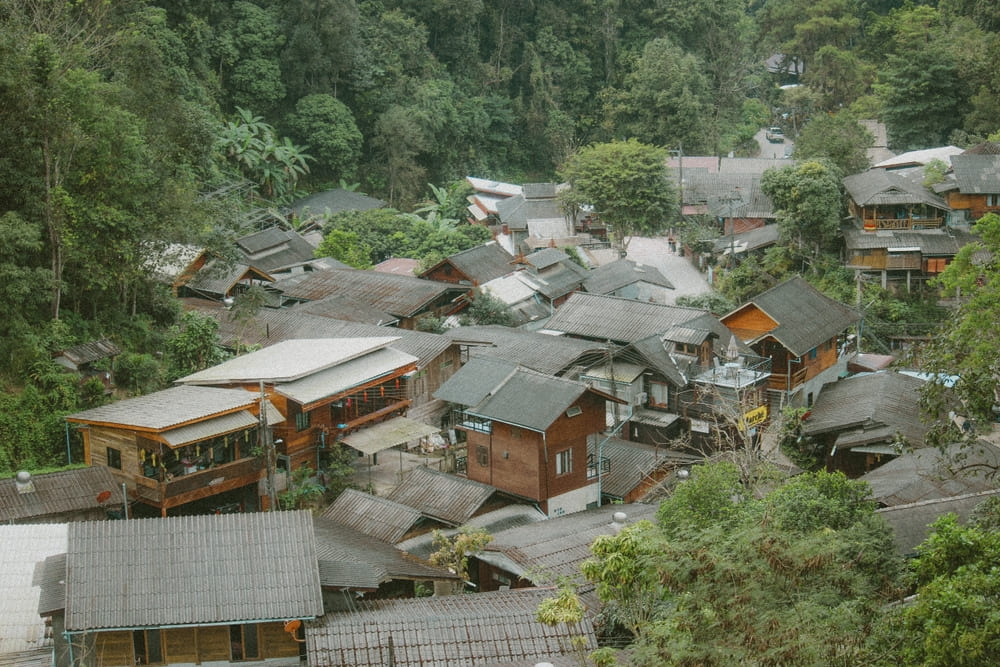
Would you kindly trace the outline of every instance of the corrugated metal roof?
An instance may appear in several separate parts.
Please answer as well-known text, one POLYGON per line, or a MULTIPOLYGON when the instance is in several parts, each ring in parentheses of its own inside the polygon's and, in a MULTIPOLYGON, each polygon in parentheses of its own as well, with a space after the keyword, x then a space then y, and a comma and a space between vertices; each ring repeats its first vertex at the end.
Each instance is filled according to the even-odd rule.
POLYGON ((186 283, 187 287, 195 291, 216 296, 221 296, 229 293, 237 283, 246 280, 258 280, 268 282, 273 282, 274 278, 262 270, 246 263, 230 266, 218 260, 212 260, 207 263, 193 278, 186 283))
POLYGON ((929 447, 902 454, 861 477, 871 486, 873 497, 882 505, 893 506, 988 490, 995 488, 995 480, 990 473, 1000 462, 1000 450, 989 442, 980 441, 971 446, 961 443, 947 447, 943 453, 937 448, 929 447), (961 464, 964 469, 955 469, 956 456, 962 456, 961 464))
MULTIPOLYGON (((703 461, 702 457, 692 455, 646 444, 630 442, 616 438, 610 438, 604 441, 600 454, 610 461, 610 470, 601 477, 601 494, 622 498, 637 488, 643 481, 653 476, 659 468, 681 466, 703 461)), ((598 455, 597 444, 589 444, 587 454, 598 455)), ((662 413, 668 416, 678 417, 662 413)))
POLYGON ((324 398, 338 394, 370 381, 415 364, 417 358, 393 348, 384 348, 294 381, 275 385, 275 391, 303 405, 307 405, 324 398))
POLYGON ((314 259, 315 248, 295 230, 283 230, 276 227, 271 228, 237 239, 236 245, 245 254, 246 263, 266 272, 278 270, 284 267, 297 265, 314 259))
MULTIPOLYGON (((308 659, 310 665, 350 665, 354 667, 383 667, 391 662, 397 667, 454 667, 458 665, 493 665, 524 661, 533 664, 575 655, 578 648, 566 640, 566 628, 545 625, 536 620, 535 611, 542 600, 554 595, 553 589, 520 589, 485 593, 409 599, 360 601, 354 611, 327 614, 322 620, 309 623, 306 631, 308 659)), ((579 650, 589 652, 597 647, 592 623, 586 616, 572 631, 585 639, 579 650)))
POLYGON ((493 180, 467 176, 466 180, 472 188, 478 192, 483 192, 500 195, 506 197, 518 195, 522 193, 522 186, 493 180))
POLYGON ((97 496, 103 491, 114 491, 120 486, 106 466, 98 466, 31 476, 32 493, 18 493, 14 478, 0 479, 0 522, 17 522, 45 517, 57 520, 61 514, 89 510, 98 510, 118 502, 114 501, 97 502, 97 496))
POLYGON ((150 394, 109 404, 67 416, 67 421, 83 423, 102 423, 156 430, 163 430, 180 424, 246 408, 260 401, 258 394, 238 389, 191 386, 179 386, 150 394))
POLYGON ((184 384, 207 385, 231 384, 262 381, 269 382, 293 382, 371 354, 385 348, 399 338, 389 335, 377 338, 328 338, 287 340, 259 350, 235 357, 215 366, 179 379, 178 383, 184 384))
POLYGON ((568 369, 580 363, 581 357, 592 357, 605 353, 601 344, 563 336, 555 336, 494 325, 488 326, 461 327, 445 331, 445 335, 457 342, 465 343, 484 342, 490 345, 469 346, 469 357, 484 357, 500 359, 515 363, 549 375, 559 375, 568 369))
POLYGON ((860 319, 860 315, 852 309, 824 295, 799 276, 796 276, 756 296, 749 302, 722 318, 723 325, 734 314, 753 307, 760 309, 778 324, 774 329, 758 336, 755 341, 769 335, 777 340, 796 356, 801 356, 847 329, 860 319))
POLYGON ((422 367, 440 355, 453 343, 442 335, 330 318, 305 313, 297 307, 278 309, 261 309, 245 328, 228 318, 228 312, 215 303, 202 300, 184 300, 185 308, 212 315, 220 322, 220 340, 228 347, 234 347, 237 341, 247 344, 269 346, 292 339, 335 337, 378 337, 389 335, 400 338, 392 344, 394 348, 418 357, 418 367, 422 367))
POLYGON ((609 362, 605 361, 587 368, 581 375, 581 378, 593 378, 607 380, 612 379, 612 367, 615 381, 620 382, 631 383, 645 371, 645 366, 620 361, 616 362, 609 362))
POLYGON ((65 553, 67 546, 67 524, 0 525, 0 620, 0 655, 5 655, 48 648, 52 647, 52 638, 48 636, 45 620, 39 615, 40 583, 36 578, 36 567, 50 557, 65 553))
MULTIPOLYGON (((921 420, 920 389, 924 384, 923 380, 892 371, 880 371, 875 373, 857 375, 824 385, 811 409, 809 418, 802 424, 804 434, 815 435, 834 432, 873 431, 882 438, 894 439, 896 432, 900 432, 913 447, 923 447, 924 435, 930 426, 921 420)), ((856 437, 855 443, 875 441, 870 438, 856 437)))
POLYGON ((121 353, 121 349, 108 339, 100 339, 75 346, 65 349, 60 352, 52 355, 56 357, 64 357, 76 367, 102 359, 115 356, 121 353))
POLYGON ((305 313, 322 317, 357 322, 379 326, 390 326, 399 322, 398 318, 384 311, 372 307, 359 299, 342 295, 332 295, 318 300, 299 304, 290 309, 283 309, 287 312, 293 310, 299 313, 305 313))
POLYGON ((376 424, 342 437, 340 441, 365 454, 373 454, 416 439, 439 433, 441 429, 401 417, 396 417, 387 421, 376 424))
POLYGON ((347 526, 376 539, 395 544, 420 521, 421 513, 416 509, 394 501, 352 489, 347 489, 339 495, 329 507, 323 512, 322 516, 347 526))
POLYGON ((416 277, 352 269, 333 269, 325 271, 317 271, 293 285, 279 283, 274 286, 282 290, 286 298, 313 301, 332 295, 348 296, 364 302, 375 308, 389 313, 397 317, 412 317, 439 299, 464 294, 469 288, 452 284, 421 279, 416 277))
POLYGON ((561 262, 569 261, 569 256, 563 251, 556 248, 544 248, 524 256, 524 262, 532 266, 539 271, 561 262))
POLYGON ((84 522, 70 524, 68 541, 66 630, 73 631, 97 629, 311 618, 324 614, 311 515, 304 511, 173 517, 122 521, 84 522))
MULTIPOLYGON (((491 535, 520 526, 547 520, 547 516, 534 506, 519 504, 512 504, 487 512, 473 516, 463 525, 483 529, 491 535)), ((426 532, 395 544, 397 548, 423 558, 427 558, 438 549, 433 544, 433 532, 426 532)), ((446 537, 451 537, 458 533, 459 528, 444 528, 440 530, 446 537)))
POLYGON ((603 265, 589 273, 583 283, 587 292, 599 294, 610 294, 629 285, 639 282, 643 282, 671 289, 675 287, 655 267, 648 265, 642 265, 627 259, 620 259, 613 262, 603 265))
POLYGON ((380 540, 328 518, 313 517, 314 531, 316 538, 321 586, 339 589, 374 589, 384 582, 394 579, 423 580, 456 580, 458 576, 443 568, 435 567, 416 557, 402 552, 389 543, 380 540))
POLYGON ((480 285, 509 273, 515 269, 510 265, 514 258, 499 244, 494 241, 452 254, 430 269, 424 271, 422 275, 428 274, 444 263, 450 263, 470 280, 480 285))
POLYGON ((924 204, 945 211, 950 210, 944 199, 923 186, 923 173, 921 169, 900 172, 874 168, 868 171, 846 177, 842 181, 851 199, 860 206, 883 205, 890 206, 899 205, 924 204))
POLYGON ((876 232, 866 232, 853 225, 846 225, 843 230, 847 250, 890 249, 912 247, 919 248, 921 253, 928 256, 954 256, 963 247, 978 238, 965 230, 956 228, 943 228, 913 231, 895 230, 880 230, 876 232))
POLYGON ((476 405, 487 397, 494 389, 515 372, 517 364, 507 360, 483 357, 473 357, 465 364, 434 393, 434 398, 466 406, 476 405))
POLYGON ((945 146, 932 148, 916 150, 903 153, 892 157, 873 165, 873 169, 890 169, 896 167, 911 165, 924 165, 935 159, 941 160, 949 164, 952 157, 963 152, 963 149, 955 146, 945 146))
POLYGON ((707 310, 644 302, 623 298, 577 292, 571 295, 548 322, 546 328, 581 337, 625 343, 643 339, 653 335, 661 334, 671 326, 683 324, 707 314, 707 310))
MULTIPOLYGON (((240 411, 163 432, 162 436, 169 446, 175 447, 259 425, 259 418, 247 411, 240 411)), ((285 421, 285 417, 267 400, 265 406, 267 421, 269 425, 279 424, 285 421)))
POLYGON ((450 474, 438 472, 422 466, 411 470, 387 497, 393 501, 416 509, 426 516, 455 525, 461 525, 477 512, 480 508, 496 491, 494 487, 450 474))
POLYGON ((961 523, 965 523, 977 507, 987 500, 1000 494, 1000 490, 991 489, 973 493, 969 493, 953 497, 933 499, 879 509, 875 511, 891 526, 897 550, 900 554, 907 555, 915 552, 917 545, 921 544, 929 535, 931 525, 940 517, 946 514, 955 514, 961 523))
POLYGON ((985 155, 979 154, 961 154, 952 157, 952 164, 954 173, 960 192, 967 194, 993 194, 1000 193, 1000 155, 994 154, 985 155))

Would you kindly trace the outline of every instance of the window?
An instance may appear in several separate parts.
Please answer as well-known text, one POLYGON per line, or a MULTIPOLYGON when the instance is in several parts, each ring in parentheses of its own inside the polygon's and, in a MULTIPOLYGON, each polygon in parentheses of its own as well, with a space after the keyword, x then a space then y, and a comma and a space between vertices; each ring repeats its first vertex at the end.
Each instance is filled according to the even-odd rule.
POLYGON ((163 659, 162 648, 159 629, 150 629, 148 630, 139 630, 133 631, 133 643, 135 663, 139 665, 154 664, 163 664, 163 659))
POLYGON ((260 656, 258 645, 258 627, 254 624, 248 624, 244 625, 230 625, 231 660, 236 661, 258 659, 260 656))
POLYGON ((816 359, 817 357, 817 350, 816 348, 812 348, 809 353, 809 359, 816 359))
POLYGON ((108 447, 107 450, 107 466, 120 470, 122 469, 121 454, 119 449, 108 447))
POLYGON ((556 456, 556 474, 559 475, 566 474, 572 472, 572 449, 568 449, 557 453, 556 456))
POLYGON ((300 412, 295 415, 296 431, 302 431, 310 427, 311 421, 311 413, 307 412, 300 412))
POLYGON ((522 438, 522 428, 515 426, 510 426, 510 435, 511 439, 518 439, 518 440, 522 438))
POLYGON ((487 467, 489 464, 489 452, 487 447, 483 445, 479 445, 476 449, 476 459, 478 464, 483 467, 487 467))

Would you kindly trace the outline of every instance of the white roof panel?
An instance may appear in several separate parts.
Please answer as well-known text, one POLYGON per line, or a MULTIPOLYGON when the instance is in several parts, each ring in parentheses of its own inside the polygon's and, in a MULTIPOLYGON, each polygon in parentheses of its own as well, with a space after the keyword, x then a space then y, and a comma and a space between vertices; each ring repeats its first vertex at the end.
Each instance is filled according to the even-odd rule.
POLYGON ((384 348, 294 381, 277 384, 274 390, 302 405, 308 405, 324 398, 338 394, 369 381, 388 374, 401 367, 416 363, 418 358, 392 348, 384 348))

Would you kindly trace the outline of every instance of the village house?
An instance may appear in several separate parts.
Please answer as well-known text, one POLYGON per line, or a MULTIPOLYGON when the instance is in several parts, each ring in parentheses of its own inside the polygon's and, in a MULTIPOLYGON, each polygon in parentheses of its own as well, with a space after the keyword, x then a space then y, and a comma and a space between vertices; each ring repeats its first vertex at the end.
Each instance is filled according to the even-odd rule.
POLYGON ((399 338, 393 344, 393 348, 416 357, 416 370, 406 378, 404 398, 410 402, 408 417, 425 421, 436 418, 444 406, 432 396, 433 392, 457 370, 461 363, 460 346, 443 335, 376 325, 371 322, 348 321, 319 315, 313 310, 328 301, 323 300, 280 309, 261 309, 249 320, 235 320, 220 304, 201 300, 186 300, 184 304, 186 309, 213 316, 219 323, 220 344, 231 350, 270 346, 288 340, 294 339, 383 337, 388 335, 399 338))
POLYGON ((85 461, 88 465, 108 469, 115 479, 114 495, 119 496, 121 485, 125 484, 130 499, 141 503, 137 510, 164 516, 182 511, 256 510, 260 507, 258 483, 264 474, 261 452, 265 430, 284 421, 283 415, 257 393, 240 389, 188 386, 182 386, 112 403, 68 416, 67 421, 78 426, 83 439, 85 461))
POLYGON ((326 458, 337 442, 345 442, 371 456, 379 451, 426 435, 437 430, 403 418, 411 402, 406 396, 406 378, 416 371, 416 357, 392 347, 398 337, 380 337, 304 339, 287 340, 179 379, 178 383, 191 386, 238 388, 251 392, 263 391, 287 421, 273 428, 274 443, 286 469, 291 471, 306 463, 318 470, 326 467, 326 458), (378 427, 383 436, 375 438, 363 431, 378 427), (394 441, 384 440, 390 431, 394 441))
POLYGON ((100 339, 62 349, 52 354, 53 358, 57 364, 68 371, 79 374, 81 383, 85 382, 92 377, 96 377, 104 387, 106 393, 111 393, 114 385, 113 370, 115 357, 121 354, 121 349, 114 343, 107 339, 100 339))
POLYGON ((950 211, 948 203, 923 185, 923 169, 874 169, 847 177, 843 182, 849 196, 849 211, 853 220, 843 227, 847 267, 863 275, 878 276, 884 289, 893 284, 902 284, 909 292, 916 281, 919 285, 940 274, 961 248, 973 238, 966 227, 956 227, 948 224, 950 211))
POLYGON ((418 277, 438 282, 458 284, 472 287, 481 285, 514 271, 512 264, 514 258, 495 241, 491 242, 452 254, 428 269, 420 273, 418 277))
POLYGON ((470 479, 481 482, 519 498, 538 503, 542 510, 550 516, 579 511, 598 501, 596 479, 603 462, 588 460, 588 442, 600 437, 605 427, 605 401, 614 399, 581 383, 549 376, 503 361, 474 357, 435 393, 436 397, 453 404, 452 425, 466 436, 467 459, 459 462, 459 471, 470 479))
POLYGON ((474 191, 468 198, 469 204, 467 208, 470 223, 484 225, 494 230, 494 236, 499 230, 499 224, 498 202, 522 194, 522 186, 469 176, 465 180, 474 191))
POLYGON ((825 461, 828 470, 838 470, 854 478, 872 470, 912 448, 917 449, 924 447, 924 436, 930 425, 921 420, 920 389, 924 381, 913 376, 890 371, 855 375, 824 385, 802 425, 802 435, 812 440, 825 461))
POLYGON ((990 212, 1000 213, 1000 144, 985 142, 951 158, 952 171, 942 183, 934 185, 934 190, 945 197, 951 212, 951 220, 953 224, 971 224, 990 212))
POLYGON ((674 289, 674 285, 661 274, 655 267, 638 263, 631 260, 623 258, 603 265, 589 272, 583 283, 583 288, 587 293, 615 296, 659 303, 668 303, 674 299, 670 294, 674 289))
POLYGON ((158 664, 236 663, 251 660, 273 667, 298 667, 304 648, 301 624, 324 615, 317 551, 311 514, 303 511, 190 516, 119 521, 78 522, 69 524, 64 559, 46 560, 39 612, 52 618, 56 667, 75 667, 94 664, 112 667, 158 664))
POLYGON ((824 295, 800 277, 794 277, 760 294, 721 318, 721 322, 758 356, 772 360, 767 388, 767 401, 773 413, 780 405, 811 406, 823 385, 847 373, 847 355, 846 332, 862 319, 856 311, 824 295))
POLYGON ((419 319, 424 316, 443 317, 456 313, 467 305, 463 298, 470 289, 465 286, 420 279, 410 276, 352 269, 333 269, 309 273, 305 278, 278 282, 274 286, 281 294, 281 305, 288 305, 292 303, 316 301, 334 295, 350 298, 387 313, 398 319, 400 328, 417 329, 419 319))

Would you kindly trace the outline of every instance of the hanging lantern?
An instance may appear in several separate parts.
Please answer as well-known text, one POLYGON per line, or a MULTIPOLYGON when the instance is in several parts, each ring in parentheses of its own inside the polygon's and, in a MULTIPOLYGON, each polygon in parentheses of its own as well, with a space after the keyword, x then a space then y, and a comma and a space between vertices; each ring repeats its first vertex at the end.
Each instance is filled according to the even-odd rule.
POLYGON ((351 398, 348 397, 346 401, 346 405, 349 409, 351 406, 351 398))
POLYGON ((385 396, 385 389, 384 385, 380 385, 379 390, 380 388, 380 396, 383 397, 385 396))
POLYGON ((367 394, 367 390, 366 389, 363 393, 363 398, 364 402, 367 402, 368 398, 367 394))
POLYGON ((139 453, 140 461, 144 463, 145 463, 146 459, 146 450, 144 449, 140 449, 139 453))
POLYGON ((400 381, 399 378, 396 378, 395 381, 395 388, 398 389, 400 385, 400 381))

